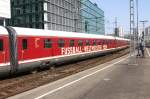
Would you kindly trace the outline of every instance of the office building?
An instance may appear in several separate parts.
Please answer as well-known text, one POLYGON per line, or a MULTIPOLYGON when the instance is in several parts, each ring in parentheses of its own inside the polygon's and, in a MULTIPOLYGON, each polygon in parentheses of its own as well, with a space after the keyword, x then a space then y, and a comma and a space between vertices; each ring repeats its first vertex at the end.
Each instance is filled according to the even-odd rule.
POLYGON ((105 32, 104 26, 105 28, 104 21, 104 11, 103 11, 95 4, 94 4, 88 0, 11 0, 11 13, 12 17, 11 20, 9 20, 7 21, 7 25, 15 26, 20 27, 34 28, 41 29, 45 29, 62 31, 77 32, 83 32, 97 34, 104 34, 105 32))

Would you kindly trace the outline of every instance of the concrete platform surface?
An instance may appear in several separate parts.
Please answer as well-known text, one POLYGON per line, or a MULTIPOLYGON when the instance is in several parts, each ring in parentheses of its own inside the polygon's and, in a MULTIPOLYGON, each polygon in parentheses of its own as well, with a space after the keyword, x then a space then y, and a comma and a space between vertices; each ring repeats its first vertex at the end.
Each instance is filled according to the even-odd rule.
POLYGON ((137 64, 135 65, 129 64, 129 62, 133 62, 134 60, 128 57, 130 55, 127 55, 109 62, 98 66, 93 68, 79 73, 62 79, 46 85, 40 87, 20 94, 12 97, 7 98, 10 99, 150 99, 150 53, 150 49, 146 49, 146 57, 144 58, 136 58, 136 60, 137 64))

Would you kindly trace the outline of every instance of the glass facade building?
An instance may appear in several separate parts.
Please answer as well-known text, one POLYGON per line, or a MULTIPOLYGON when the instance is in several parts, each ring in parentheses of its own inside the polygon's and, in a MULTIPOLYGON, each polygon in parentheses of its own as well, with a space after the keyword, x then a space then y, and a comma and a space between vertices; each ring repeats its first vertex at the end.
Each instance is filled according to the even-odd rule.
POLYGON ((11 13, 12 17, 11 20, 9 20, 7 21, 7 25, 15 26, 20 27, 36 28, 41 29, 46 29, 63 31, 76 32, 83 32, 97 34, 104 34, 105 30, 104 29, 104 12, 94 4, 92 3, 88 0, 11 0, 11 13))
POLYGON ((44 25, 45 29, 57 30, 64 31, 68 31, 79 32, 80 28, 79 30, 79 22, 77 22, 77 19, 81 18, 80 17, 78 10, 77 10, 80 6, 80 1, 78 0, 48 0, 44 2, 44 20, 45 24, 44 25))
POLYGON ((82 24, 83 28, 82 26, 83 31, 88 32, 86 33, 99 34, 103 34, 104 36, 105 32, 104 17, 104 11, 100 9, 97 5, 92 3, 91 1, 87 0, 81 0, 81 18, 82 24))
POLYGON ((43 2, 45 1, 41 0, 11 0, 11 11, 12 9, 11 13, 12 17, 10 21, 9 19, 8 23, 7 21, 8 25, 20 27, 36 28, 43 29, 44 27, 44 18, 43 11, 44 13, 43 8, 43 2))

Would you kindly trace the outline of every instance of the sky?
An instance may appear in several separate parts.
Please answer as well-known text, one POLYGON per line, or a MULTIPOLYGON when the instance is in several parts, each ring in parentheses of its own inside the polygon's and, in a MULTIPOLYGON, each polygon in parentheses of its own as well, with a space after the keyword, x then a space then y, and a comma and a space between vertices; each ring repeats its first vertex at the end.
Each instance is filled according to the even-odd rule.
MULTIPOLYGON (((118 22, 118 26, 122 26, 123 27, 125 32, 128 32, 129 30, 129 25, 130 27, 129 20, 130 22, 129 16, 130 18, 129 7, 129 0, 90 0, 91 2, 96 3, 97 3, 100 8, 104 11, 105 15, 105 29, 108 34, 112 32, 113 30, 115 20, 115 17, 117 17, 118 22)), ((138 0, 139 2, 139 21, 142 20, 148 20, 149 22, 145 24, 147 25, 145 26, 149 26, 150 25, 150 0, 138 0)), ((139 27, 142 27, 141 23, 139 23, 139 27)))

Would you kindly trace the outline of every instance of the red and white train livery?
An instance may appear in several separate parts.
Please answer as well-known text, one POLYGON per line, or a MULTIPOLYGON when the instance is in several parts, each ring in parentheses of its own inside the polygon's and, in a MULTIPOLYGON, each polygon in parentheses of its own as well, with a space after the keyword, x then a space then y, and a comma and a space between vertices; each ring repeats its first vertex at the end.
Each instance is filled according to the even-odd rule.
POLYGON ((79 33, 68 32, 58 31, 47 30, 35 29, 24 28, 12 27, 0 27, 0 75, 2 75, 2 73, 9 74, 21 72, 27 70, 32 70, 39 67, 43 67, 52 64, 64 62, 69 61, 76 59, 81 59, 94 56, 105 54, 114 51, 120 50, 125 48, 128 47, 129 41, 130 40, 115 37, 98 35, 79 33))

